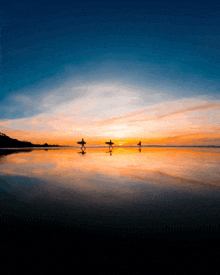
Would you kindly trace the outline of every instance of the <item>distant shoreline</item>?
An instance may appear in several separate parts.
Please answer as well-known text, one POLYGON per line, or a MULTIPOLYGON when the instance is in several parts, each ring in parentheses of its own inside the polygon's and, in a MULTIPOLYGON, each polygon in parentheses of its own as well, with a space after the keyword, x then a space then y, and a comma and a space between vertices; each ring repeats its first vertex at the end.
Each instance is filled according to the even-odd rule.
MULTIPOLYGON (((63 145, 65 146, 53 145, 44 146, 36 145, 38 146, 33 145, 35 146, 19 147, 0 147, 0 150, 28 150, 41 149, 46 150, 44 149, 61 148, 75 149, 79 149, 81 148, 77 146, 63 145)), ((205 146, 188 146, 182 145, 176 146, 172 145, 168 146, 158 145, 142 145, 141 147, 137 146, 113 146, 113 148, 220 148, 220 146, 209 145, 205 146)), ((102 145, 98 146, 88 146, 85 148, 90 149, 97 149, 101 148, 105 149, 106 147, 108 150, 108 146, 102 145)))
POLYGON ((54 145, 47 144, 49 143, 39 144, 34 144, 30 142, 26 141, 20 141, 16 139, 11 138, 5 134, 0 132, 0 148, 25 148, 42 147, 46 147, 44 148, 51 147, 62 147, 56 144, 54 145))
MULTIPOLYGON (((80 148, 76 145, 77 146, 65 145, 60 145, 54 144, 56 145, 51 145, 46 143, 42 144, 34 144, 30 142, 26 141, 20 141, 16 139, 13 139, 2 133, 0 133, 0 150, 5 149, 21 149, 25 148, 29 149, 40 148, 62 148, 66 147, 71 148, 80 148)), ((125 146, 115 145, 112 147, 116 148, 152 148, 156 147, 157 148, 220 148, 220 145, 159 145, 153 144, 155 145, 142 145, 141 147, 137 145, 123 145, 125 146)), ((104 145, 92 146, 87 146, 87 148, 107 148, 109 147, 103 144, 104 145)))

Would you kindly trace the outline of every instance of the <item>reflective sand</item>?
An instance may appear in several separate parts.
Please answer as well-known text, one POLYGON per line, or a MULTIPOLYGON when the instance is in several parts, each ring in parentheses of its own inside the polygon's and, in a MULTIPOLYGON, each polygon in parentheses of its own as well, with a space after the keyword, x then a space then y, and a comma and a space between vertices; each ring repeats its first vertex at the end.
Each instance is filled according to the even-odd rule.
POLYGON ((15 199, 0 200, 6 204, 13 201, 14 207, 23 213, 27 207, 31 206, 44 211, 43 218, 75 223, 107 227, 134 228, 164 228, 165 226, 187 228, 215 226, 219 224, 220 208, 220 149, 216 148, 142 148, 140 152, 139 148, 114 148, 112 152, 107 149, 97 149, 87 148, 84 155, 80 149, 60 149, 34 150, 30 152, 19 152, 6 155, 0 157, 0 180, 12 188, 6 191, 15 199))

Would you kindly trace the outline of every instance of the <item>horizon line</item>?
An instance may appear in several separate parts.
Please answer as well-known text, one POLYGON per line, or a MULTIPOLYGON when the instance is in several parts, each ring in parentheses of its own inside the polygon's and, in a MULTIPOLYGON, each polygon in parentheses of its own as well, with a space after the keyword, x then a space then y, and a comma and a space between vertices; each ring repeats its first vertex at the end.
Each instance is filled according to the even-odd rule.
MULTIPOLYGON (((159 147, 173 147, 177 148, 180 147, 185 147, 189 148, 191 147, 208 148, 212 147, 216 148, 220 148, 220 145, 142 145, 141 147, 137 145, 116 145, 112 147, 115 148, 113 147, 120 148, 140 148, 159 147)), ((38 147, 32 146, 34 147, 0 147, 0 150, 6 150, 17 149, 15 150, 22 149, 32 149, 36 148, 40 149, 41 148, 45 150, 49 148, 62 148, 66 147, 70 148, 81 149, 81 148, 77 146, 65 145, 60 145, 56 146, 52 145, 50 147, 50 145, 47 147, 38 147)), ((88 146, 85 148, 109 148, 109 146, 100 145, 97 146, 88 146)))

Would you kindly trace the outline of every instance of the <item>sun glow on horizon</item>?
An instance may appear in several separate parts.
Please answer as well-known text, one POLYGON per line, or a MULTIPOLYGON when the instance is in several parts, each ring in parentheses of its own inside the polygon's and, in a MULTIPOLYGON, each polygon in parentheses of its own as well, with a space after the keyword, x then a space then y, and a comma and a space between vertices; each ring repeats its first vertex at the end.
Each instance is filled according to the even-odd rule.
MULTIPOLYGON (((86 92, 79 98, 63 103, 58 104, 47 113, 43 113, 32 117, 14 120, 5 120, 0 122, 1 132, 20 140, 25 140, 35 143, 44 143, 64 145, 76 145, 76 142, 84 138, 88 144, 101 145, 110 138, 115 144, 124 145, 136 145, 141 140, 143 144, 181 145, 207 144, 220 145, 220 101, 203 100, 186 98, 180 100, 168 101, 161 103, 153 103, 149 106, 144 103, 141 91, 134 91, 134 87, 117 86, 94 85, 88 87, 86 92)), ((44 105, 52 97, 48 96, 44 101, 44 105)))

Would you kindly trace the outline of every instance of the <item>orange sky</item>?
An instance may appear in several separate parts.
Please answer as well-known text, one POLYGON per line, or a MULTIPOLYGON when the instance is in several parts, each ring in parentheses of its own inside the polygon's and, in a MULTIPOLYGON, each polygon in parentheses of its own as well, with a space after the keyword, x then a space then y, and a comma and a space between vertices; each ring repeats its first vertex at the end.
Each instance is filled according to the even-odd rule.
MULTIPOLYGON (((36 143, 44 143, 66 145, 77 145, 76 142, 82 138, 86 140, 88 145, 102 145, 111 138, 115 143, 115 145, 135 145, 142 139, 142 144, 179 145, 220 145, 220 101, 216 101, 203 99, 184 98, 179 100, 169 101, 163 100, 163 103, 151 104, 149 107, 142 103, 140 93, 125 89, 117 90, 112 93, 110 97, 104 97, 101 91, 103 87, 91 87, 91 90, 82 98, 55 106, 46 113, 42 113, 33 117, 14 120, 8 120, 0 121, 0 131, 11 137, 36 143)), ((107 91, 112 91, 113 87, 106 87, 107 91)))

